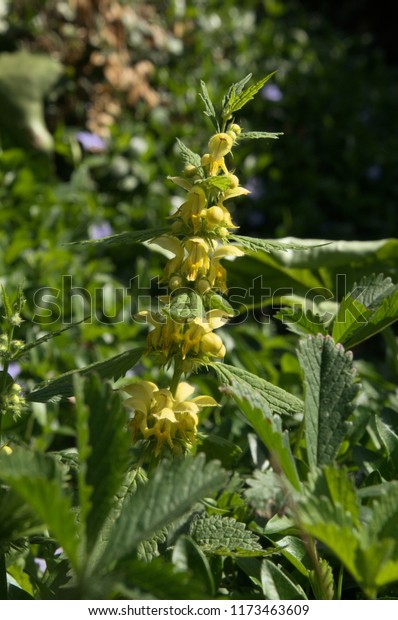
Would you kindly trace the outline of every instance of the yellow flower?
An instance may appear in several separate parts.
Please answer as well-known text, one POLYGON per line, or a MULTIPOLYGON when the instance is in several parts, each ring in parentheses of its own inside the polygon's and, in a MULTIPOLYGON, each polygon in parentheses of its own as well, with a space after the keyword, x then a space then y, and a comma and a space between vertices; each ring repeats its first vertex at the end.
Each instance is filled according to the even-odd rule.
POLYGON ((201 408, 211 406, 217 406, 217 402, 210 396, 200 396, 191 398, 195 388, 187 383, 181 382, 178 386, 174 397, 169 389, 159 389, 153 382, 141 381, 122 388, 130 396, 124 402, 128 407, 133 409, 134 413, 129 425, 133 440, 143 439, 155 442, 155 455, 159 455, 166 444, 174 454, 180 454, 194 443, 197 434, 198 414, 201 408))
POLYGON ((221 327, 227 322, 228 318, 223 311, 214 309, 207 312, 205 319, 198 317, 189 323, 183 335, 183 340, 181 350, 183 361, 189 353, 195 357, 201 357, 201 355, 219 358, 224 357, 226 352, 225 348, 220 337, 212 333, 214 329, 221 327), (214 336, 210 341, 208 336, 210 335, 214 336), (213 344, 210 346, 210 342, 213 344))
POLYGON ((198 278, 206 274, 210 266, 209 252, 210 250, 209 244, 201 237, 193 237, 184 242, 184 246, 187 252, 187 256, 184 261, 181 267, 181 273, 185 276, 188 281, 194 281, 198 278))
POLYGON ((211 137, 208 144, 209 148, 209 153, 213 160, 219 160, 227 155, 231 151, 234 141, 233 137, 227 133, 218 133, 211 137))
POLYGON ((227 289, 226 278, 227 274, 226 269, 220 264, 220 260, 224 258, 232 258, 239 257, 244 255, 244 251, 238 247, 233 245, 222 245, 212 255, 210 262, 210 267, 207 276, 211 288, 218 288, 224 293, 227 289))

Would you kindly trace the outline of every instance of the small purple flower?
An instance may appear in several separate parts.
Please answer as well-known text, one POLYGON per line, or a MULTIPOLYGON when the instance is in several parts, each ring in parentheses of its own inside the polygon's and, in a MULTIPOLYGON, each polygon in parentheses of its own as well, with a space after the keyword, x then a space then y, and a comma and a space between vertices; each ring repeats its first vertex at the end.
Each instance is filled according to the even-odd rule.
POLYGON ((86 131, 81 131, 76 133, 76 137, 78 141, 81 145, 83 149, 89 152, 102 152, 106 150, 107 145, 106 141, 99 136, 93 133, 86 131))
POLYGON ((257 200, 263 196, 264 192, 264 185, 262 180, 258 177, 250 177, 245 183, 245 188, 251 192, 248 197, 252 199, 257 200))
POLYGON ((111 225, 108 221, 104 220, 96 224, 91 225, 89 228, 89 238, 93 240, 112 235, 112 229, 111 225))
POLYGON ((47 568, 47 566, 46 561, 42 558, 34 558, 34 561, 38 568, 39 573, 43 575, 47 568))
POLYGON ((267 84, 262 88, 261 92, 261 96, 265 99, 274 102, 278 102, 282 100, 283 98, 283 94, 279 87, 277 85, 273 84, 267 84))
POLYGON ((21 369, 20 365, 16 362, 10 362, 9 366, 8 367, 8 372, 12 377, 14 380, 19 376, 21 372, 21 369))

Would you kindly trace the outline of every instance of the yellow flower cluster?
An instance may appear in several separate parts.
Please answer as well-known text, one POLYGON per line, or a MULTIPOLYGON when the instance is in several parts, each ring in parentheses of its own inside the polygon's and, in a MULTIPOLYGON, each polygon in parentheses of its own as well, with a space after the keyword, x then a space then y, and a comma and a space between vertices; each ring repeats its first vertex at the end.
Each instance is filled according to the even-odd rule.
POLYGON ((125 401, 126 405, 135 411, 129 425, 134 440, 143 439, 155 442, 155 456, 159 455, 166 444, 175 456, 181 454, 194 443, 196 437, 198 421, 198 413, 202 407, 217 406, 217 402, 211 396, 198 396, 190 399, 195 389, 186 382, 180 382, 174 396, 169 389, 159 389, 154 383, 146 381, 141 382, 122 388, 130 396, 125 401))
POLYGON ((148 335, 147 343, 149 348, 161 354, 164 363, 174 356, 180 355, 183 362, 182 367, 185 373, 195 368, 200 363, 206 363, 212 358, 223 358, 226 352, 225 347, 220 337, 212 332, 227 322, 226 313, 220 310, 209 310, 204 318, 200 317, 189 319, 166 317, 160 313, 153 313, 149 311, 140 311, 139 316, 155 327, 148 335))
POLYGON ((227 291, 227 272, 220 260, 242 256, 244 252, 238 246, 227 243, 230 232, 236 229, 225 203, 228 199, 250 193, 240 185, 238 177, 226 167, 225 158, 230 152, 240 132, 239 126, 233 123, 226 131, 215 134, 209 140, 207 153, 197 160, 201 166, 185 165, 183 176, 170 178, 173 182, 187 191, 187 198, 173 216, 170 232, 150 242, 169 252, 170 257, 165 267, 162 279, 167 285, 170 294, 161 300, 165 306, 158 312, 140 311, 138 317, 153 326, 147 337, 148 350, 158 354, 163 365, 168 366, 174 361, 174 374, 170 388, 160 390, 154 383, 143 381, 122 388, 130 396, 124 403, 135 411, 129 425, 133 440, 146 440, 155 444, 154 455, 159 456, 167 446, 175 456, 194 445, 200 408, 218 405, 213 398, 206 396, 191 398, 194 388, 185 382, 180 382, 181 373, 196 370, 200 365, 225 356, 226 350, 221 338, 213 332, 224 325, 233 312, 221 295, 227 291), (215 295, 222 303, 215 307, 210 301, 215 295))

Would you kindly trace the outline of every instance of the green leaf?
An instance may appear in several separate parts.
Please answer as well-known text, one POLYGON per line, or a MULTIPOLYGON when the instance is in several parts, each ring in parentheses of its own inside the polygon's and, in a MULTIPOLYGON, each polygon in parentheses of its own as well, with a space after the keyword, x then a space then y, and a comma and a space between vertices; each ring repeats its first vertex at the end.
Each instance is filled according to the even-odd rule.
POLYGON ((172 557, 173 563, 177 570, 189 575, 202 583, 204 588, 211 596, 215 596, 215 585, 213 576, 208 559, 200 547, 189 536, 183 535, 178 538, 173 550, 172 557))
POLYGON ((91 506, 85 520, 88 550, 92 549, 99 533, 114 503, 114 498, 122 483, 128 460, 128 448, 130 441, 126 426, 126 415, 119 395, 114 393, 110 386, 102 382, 98 376, 94 375, 88 377, 76 392, 78 415, 78 426, 80 430, 77 435, 83 439, 79 444, 80 470, 84 464, 85 474, 84 484, 90 489, 90 502, 91 506), (84 434, 87 428, 89 450, 84 449, 84 434), (84 410, 89 412, 88 420, 85 419, 84 410))
POLYGON ((67 398, 73 395, 73 379, 76 374, 83 376, 94 373, 97 373, 102 379, 113 378, 116 380, 123 375, 138 362, 145 351, 144 347, 129 350, 115 356, 103 362, 96 362, 83 368, 70 371, 61 375, 55 379, 39 385, 31 392, 27 396, 27 400, 35 402, 41 402, 56 401, 67 398))
POLYGON ((309 580, 316 600, 333 600, 334 596, 334 584, 333 571, 331 565, 323 558, 318 558, 318 572, 312 569, 309 573, 309 580))
POLYGON ((255 131, 251 132, 241 132, 241 134, 239 134, 239 139, 278 139, 280 135, 284 135, 283 132, 271 133, 273 132, 258 132, 255 131))
POLYGON ((38 453, 34 453, 17 446, 10 455, 0 454, 0 473, 1 479, 12 487, 34 511, 50 531, 60 546, 62 546, 73 567, 77 570, 79 563, 79 556, 78 552, 79 546, 78 529, 70 498, 63 493, 64 480, 64 473, 56 461, 51 457, 38 453))
POLYGON ((274 315, 274 318, 281 320, 288 330, 299 335, 316 335, 319 333, 323 335, 327 335, 327 330, 324 322, 324 318, 314 313, 310 310, 305 311, 305 308, 295 306, 291 308, 282 308, 279 312, 274 315))
POLYGON ((258 536, 246 528, 246 524, 238 521, 230 517, 218 515, 209 516, 205 515, 196 517, 193 521, 190 527, 190 534, 197 543, 207 553, 218 553, 222 555, 227 554, 223 552, 234 553, 238 555, 246 555, 239 552, 246 551, 259 552, 260 556, 264 551, 259 541, 258 536))
POLYGON ((201 80, 200 82, 201 86, 201 92, 199 95, 205 105, 204 114, 208 116, 211 120, 217 131, 219 131, 219 126, 216 117, 216 113, 212 102, 209 95, 205 82, 201 80))
POLYGON ((11 318, 13 314, 12 305, 10 301, 6 291, 3 285, 1 285, 1 288, 2 298, 5 314, 5 318, 9 321, 11 318))
POLYGON ((210 593, 205 588, 203 582, 183 571, 179 571, 170 563, 166 563, 162 558, 156 558, 148 564, 142 561, 127 559, 117 565, 117 572, 124 584, 131 584, 130 588, 134 588, 132 594, 128 598, 140 599, 144 600, 148 597, 148 593, 160 600, 195 600, 208 599, 210 593))
POLYGON ((85 318, 53 332, 48 333, 32 342, 24 345, 11 359, 16 360, 23 356, 26 352, 46 342, 77 326, 84 322, 88 317, 85 318))
MULTIPOLYGON (((283 471, 286 477, 295 489, 300 489, 300 483, 296 468, 294 459, 291 453, 288 434, 282 431, 282 426, 280 416, 271 414, 270 403, 276 409, 274 401, 276 392, 271 392, 271 401, 266 382, 252 374, 237 368, 220 363, 208 364, 215 368, 220 379, 228 383, 224 391, 231 394, 245 416, 273 457, 274 465, 283 471)), ((280 392, 279 408, 285 404, 292 408, 291 413, 297 411, 296 404, 301 407, 303 403, 280 388, 274 388, 280 392)), ((286 409, 281 410, 286 413, 286 409)))
POLYGON ((262 89, 265 84, 275 73, 275 71, 257 82, 253 85, 245 89, 242 88, 248 80, 246 78, 237 84, 234 84, 231 91, 222 113, 224 119, 228 119, 236 112, 242 108, 262 89))
POLYGON ((308 463, 310 467, 330 463, 335 457, 347 431, 348 426, 346 421, 352 411, 352 401, 358 390, 358 386, 353 384, 354 376, 352 356, 349 352, 345 352, 343 346, 335 344, 332 338, 319 335, 315 337, 311 336, 300 342, 298 354, 300 363, 304 373, 305 397, 305 432, 308 463))
POLYGON ((201 157, 186 146, 182 141, 177 138, 177 142, 180 149, 180 153, 182 158, 185 165, 192 165, 200 171, 202 170, 201 161, 201 157))
POLYGON ((389 277, 383 279, 383 274, 373 275, 369 277, 364 277, 359 284, 355 284, 353 290, 348 293, 342 301, 333 326, 332 334, 334 339, 350 348, 371 337, 398 319, 398 285, 394 285, 389 277))
POLYGON ((188 458, 167 463, 158 468, 148 484, 139 488, 134 496, 126 498, 119 517, 112 530, 101 561, 103 567, 124 557, 132 552, 140 542, 149 538, 163 527, 182 515, 196 502, 222 486, 226 478, 225 473, 216 461, 206 464, 201 454, 194 458, 188 458))
POLYGON ((281 479, 276 473, 270 470, 264 471, 255 470, 252 477, 245 480, 248 487, 243 494, 251 506, 262 512, 277 511, 282 511, 286 505, 288 494, 283 486, 281 479))
POLYGON ((293 582, 292 580, 282 568, 269 560, 264 559, 261 566, 261 582, 264 596, 268 599, 273 600, 308 600, 300 585, 293 582))
POLYGON ((211 177, 207 177, 200 186, 205 186, 208 188, 215 188, 221 191, 227 190, 231 185, 231 181, 228 177, 224 176, 215 176, 211 177))
POLYGON ((205 312, 201 296, 196 291, 186 288, 188 289, 179 289, 173 294, 169 305, 164 308, 164 312, 169 312, 171 317, 176 321, 183 321, 192 320, 198 317, 202 318, 205 316, 205 312))
POLYGON ((228 90, 224 97, 222 102, 223 110, 226 108, 230 99, 233 94, 238 95, 242 92, 245 86, 250 80, 252 77, 252 73, 250 73, 243 78, 243 79, 238 82, 231 85, 228 90))
POLYGON ((275 240, 269 240, 232 234, 230 234, 229 239, 238 243, 244 248, 254 252, 262 251, 266 252, 281 251, 286 252, 289 250, 308 250, 315 247, 319 247, 331 242, 320 243, 320 244, 313 241, 306 241, 302 242, 298 241, 292 242, 287 242, 275 240))
POLYGON ((303 412, 303 402, 299 399, 284 390, 257 376, 240 368, 218 362, 207 364, 216 370, 219 381, 224 384, 230 385, 234 382, 240 386, 241 392, 241 396, 252 393, 256 393, 257 400, 258 405, 264 407, 265 411, 288 415, 303 412))
POLYGON ((150 229, 139 231, 124 232, 112 235, 97 239, 92 239, 73 242, 64 245, 97 245, 125 245, 144 242, 153 239, 171 231, 169 227, 160 227, 155 229, 150 229))

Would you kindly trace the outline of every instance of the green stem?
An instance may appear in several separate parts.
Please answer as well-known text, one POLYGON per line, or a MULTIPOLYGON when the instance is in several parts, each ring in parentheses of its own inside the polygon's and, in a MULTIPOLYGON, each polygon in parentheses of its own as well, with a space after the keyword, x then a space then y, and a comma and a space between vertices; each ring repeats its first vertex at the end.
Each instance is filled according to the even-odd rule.
POLYGON ((6 569, 5 554, 2 552, 0 552, 0 600, 7 600, 8 598, 7 574, 6 569))
POLYGON ((171 390, 173 396, 175 396, 181 377, 183 371, 182 370, 182 360, 181 358, 176 356, 174 359, 174 371, 172 379, 170 385, 170 392, 171 390))
POLYGON ((336 598, 337 600, 341 600, 342 593, 342 589, 344 572, 344 567, 341 563, 338 576, 337 589, 336 594, 336 598))

